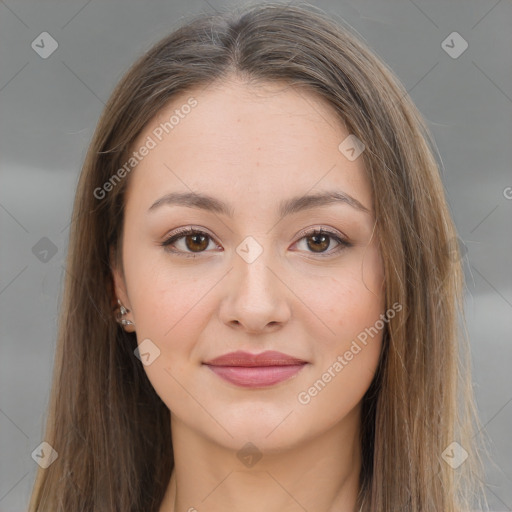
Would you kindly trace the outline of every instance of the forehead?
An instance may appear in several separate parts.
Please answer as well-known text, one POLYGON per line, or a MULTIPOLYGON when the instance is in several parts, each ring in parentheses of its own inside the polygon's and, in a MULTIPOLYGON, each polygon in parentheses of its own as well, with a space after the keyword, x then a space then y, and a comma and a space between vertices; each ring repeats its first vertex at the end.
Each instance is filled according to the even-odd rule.
POLYGON ((272 83, 248 84, 232 80, 189 90, 173 98, 147 125, 132 147, 135 151, 145 145, 152 147, 136 166, 130 178, 129 195, 145 195, 147 203, 154 195, 176 190, 202 192, 217 192, 221 195, 240 198, 257 195, 272 198, 289 196, 315 189, 343 188, 347 193, 357 195, 362 204, 371 205, 369 185, 366 180, 362 157, 350 162, 339 149, 340 143, 350 135, 341 119, 327 101, 309 91, 292 87, 284 83, 272 83))

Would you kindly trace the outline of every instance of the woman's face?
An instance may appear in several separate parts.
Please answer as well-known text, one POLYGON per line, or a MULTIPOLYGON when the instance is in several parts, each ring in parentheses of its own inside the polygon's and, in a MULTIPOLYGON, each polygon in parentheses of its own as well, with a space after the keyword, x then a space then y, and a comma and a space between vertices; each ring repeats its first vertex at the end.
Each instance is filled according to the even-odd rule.
POLYGON ((178 96, 149 123, 134 146, 139 164, 131 171, 126 200, 122 253, 125 275, 114 269, 117 296, 131 311, 127 317, 134 322, 145 371, 155 390, 171 411, 172 421, 222 446, 237 449, 251 441, 260 451, 291 447, 339 426, 340 430, 357 420, 358 406, 375 373, 381 348, 384 306, 383 269, 374 228, 371 193, 358 148, 328 105, 309 93, 281 85, 250 86, 235 81, 178 96), (275 350, 293 359, 271 354, 253 365, 237 355, 215 365, 206 363, 239 350, 253 355, 275 350), (307 199, 318 194, 338 194, 339 200, 321 201, 307 199), (197 194, 197 199, 172 201, 172 194, 197 194), (188 226, 201 233, 181 234, 166 246, 166 241, 188 226))

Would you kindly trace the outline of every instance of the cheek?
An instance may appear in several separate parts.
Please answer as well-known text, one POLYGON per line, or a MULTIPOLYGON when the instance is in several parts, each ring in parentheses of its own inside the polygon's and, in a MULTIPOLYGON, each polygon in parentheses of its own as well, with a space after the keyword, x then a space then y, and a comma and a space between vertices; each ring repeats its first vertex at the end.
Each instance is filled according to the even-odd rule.
POLYGON ((385 305, 380 269, 376 265, 371 272, 364 272, 364 281, 360 272, 347 272, 331 280, 329 288, 322 299, 326 303, 330 300, 329 307, 324 310, 329 312, 326 322, 335 334, 317 338, 323 342, 316 345, 316 367, 311 379, 300 391, 297 400, 304 413, 313 415, 323 427, 334 425, 352 411, 361 400, 371 384, 378 366, 386 323, 382 321, 385 305))
POLYGON ((167 344, 181 335, 181 331, 187 328, 190 336, 191 330, 199 332, 202 325, 197 321, 204 306, 201 302, 203 298, 215 284, 215 277, 213 273, 199 274, 192 265, 188 266, 171 263, 170 259, 163 253, 163 249, 153 250, 134 248, 127 255, 125 262, 128 290, 138 334, 153 338, 167 344))
POLYGON ((304 280, 304 288, 300 293, 307 297, 307 303, 311 310, 323 323, 325 327, 323 339, 327 345, 338 348, 348 341, 354 338, 363 330, 374 325, 384 311, 385 301, 383 282, 383 272, 380 256, 375 248, 370 247, 366 252, 356 255, 344 265, 330 271, 330 276, 325 276, 320 280, 308 279, 304 280))
POLYGON ((365 345, 359 342, 350 343, 328 358, 319 372, 297 395, 298 411, 300 416, 307 417, 312 417, 316 420, 310 428, 314 431, 324 430, 332 427, 355 411, 369 387, 374 377, 378 364, 382 343, 382 332, 379 332, 371 341, 365 345))
POLYGON ((191 364, 199 363, 200 355, 196 354, 198 341, 207 327, 211 306, 208 302, 208 292, 215 284, 215 279, 212 275, 201 277, 190 268, 174 267, 156 260, 151 263, 139 264, 143 260, 134 252, 132 261, 126 265, 126 274, 130 279, 127 284, 135 320, 137 341, 139 345, 149 338, 157 356, 150 364, 143 367, 155 391, 171 411, 180 411, 193 409, 193 414, 201 417, 202 411, 185 405, 190 398, 189 391, 193 390, 188 380, 191 370, 191 364))
POLYGON ((311 297, 313 307, 329 330, 324 329, 325 335, 316 337, 317 343, 315 349, 317 367, 309 388, 302 388, 303 398, 298 400, 303 406, 310 407, 327 422, 335 422, 349 412, 361 399, 371 383, 379 361, 382 345, 382 339, 386 324, 381 318, 385 311, 385 303, 382 266, 380 256, 375 248, 369 247, 365 253, 334 273, 329 279, 324 281, 323 291, 311 297))

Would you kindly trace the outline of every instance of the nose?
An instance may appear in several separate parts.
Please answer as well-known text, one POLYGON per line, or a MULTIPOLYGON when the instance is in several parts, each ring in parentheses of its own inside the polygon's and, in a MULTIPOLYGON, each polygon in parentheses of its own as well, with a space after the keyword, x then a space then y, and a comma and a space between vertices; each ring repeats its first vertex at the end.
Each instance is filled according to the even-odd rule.
POLYGON ((225 294, 220 309, 220 317, 225 324, 235 329, 253 334, 271 332, 282 328, 290 318, 291 310, 289 300, 291 293, 283 281, 278 277, 279 271, 276 263, 269 258, 270 250, 264 250, 255 261, 249 263, 237 254, 234 255, 233 267, 228 276, 228 281, 225 294))

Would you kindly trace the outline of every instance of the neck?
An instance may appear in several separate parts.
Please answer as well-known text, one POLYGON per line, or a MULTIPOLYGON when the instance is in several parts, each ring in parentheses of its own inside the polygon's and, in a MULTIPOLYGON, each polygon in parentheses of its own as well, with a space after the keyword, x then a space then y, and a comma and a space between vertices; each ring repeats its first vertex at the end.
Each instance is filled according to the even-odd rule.
POLYGON ((247 512, 291 512, 309 510, 317 512, 355 512, 361 466, 361 449, 359 439, 360 407, 356 407, 342 421, 327 431, 285 450, 261 450, 261 458, 256 462, 247 459, 248 467, 241 462, 236 452, 207 439, 171 415, 171 426, 175 466, 159 512, 224 512, 228 510, 243 510, 247 512))

